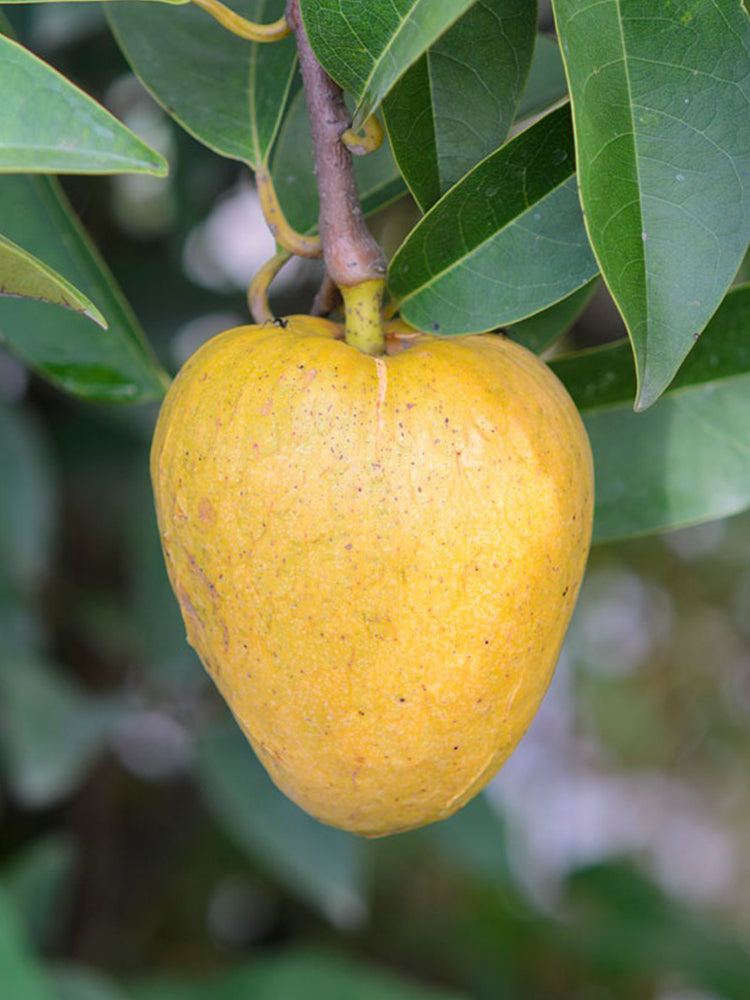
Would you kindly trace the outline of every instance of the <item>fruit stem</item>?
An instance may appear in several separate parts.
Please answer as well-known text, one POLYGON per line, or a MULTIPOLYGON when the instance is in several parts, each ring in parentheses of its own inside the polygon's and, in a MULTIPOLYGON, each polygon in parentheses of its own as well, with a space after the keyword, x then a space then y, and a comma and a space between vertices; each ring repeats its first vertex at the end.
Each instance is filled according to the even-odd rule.
POLYGON ((385 283, 382 278, 366 281, 354 286, 345 287, 341 289, 345 310, 345 339, 348 344, 371 356, 382 356, 385 352, 385 335, 381 315, 381 306, 385 283))
MULTIPOLYGON (((387 268, 384 254, 367 227, 360 204, 353 172, 352 155, 341 137, 351 127, 351 119, 340 87, 331 79, 318 62, 309 43, 297 0, 287 0, 286 20, 295 35, 311 126, 320 206, 319 230, 327 272, 346 298, 348 289, 364 286, 359 295, 352 293, 352 314, 362 314, 367 333, 362 336, 352 328, 352 338, 357 347, 360 342, 368 344, 367 353, 383 353, 385 341, 379 314, 379 306, 387 268)), ((349 339, 349 323, 347 319, 347 339, 349 339)))

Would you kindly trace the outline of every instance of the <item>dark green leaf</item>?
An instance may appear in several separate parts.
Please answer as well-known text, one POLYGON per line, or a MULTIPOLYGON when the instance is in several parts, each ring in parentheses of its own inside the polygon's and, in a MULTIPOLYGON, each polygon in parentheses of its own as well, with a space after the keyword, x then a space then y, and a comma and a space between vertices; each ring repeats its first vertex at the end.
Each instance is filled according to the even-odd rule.
POLYGON ((159 154, 147 146, 108 112, 56 71, 11 39, 0 35, 0 91, 3 95, 3 113, 0 117, 0 172, 67 173, 141 173, 163 176, 167 171, 167 164, 159 154))
POLYGON ((596 483, 594 538, 599 541, 658 531, 733 514, 750 506, 750 446, 747 432, 750 422, 750 286, 743 286, 730 292, 664 397, 646 412, 636 413, 631 410, 635 378, 630 347, 625 343, 559 359, 551 364, 582 411, 594 452, 596 483))
POLYGON ((677 973, 682 982, 708 990, 710 995, 732 1000, 745 1000, 750 992, 750 957, 742 940, 703 921, 686 907, 676 905, 655 885, 628 863, 596 864, 576 872, 569 878, 565 896, 573 917, 568 931, 572 950, 585 957, 587 967, 602 968, 609 972, 666 977, 677 973))
POLYGON ((97 308, 69 282, 50 268, 37 258, 0 235, 0 295, 33 299, 58 305, 84 315, 106 329, 106 321, 97 308))
POLYGON ((57 491, 47 444, 35 422, 21 409, 0 403, 0 466, 4 485, 0 493, 0 577, 21 591, 29 593, 40 584, 47 568, 51 550, 57 491))
MULTIPOLYGON (((310 124, 303 91, 299 91, 291 102, 273 152, 272 169, 275 190, 287 219, 294 229, 304 234, 317 231, 319 207, 313 160, 310 124)), ((390 203, 403 194, 406 188, 393 159, 388 143, 386 139, 378 150, 368 155, 354 158, 354 169, 363 210, 367 216, 390 203)))
POLYGON ((332 921, 346 926, 358 922, 365 913, 362 864, 364 844, 354 836, 322 825, 298 808, 275 787, 238 729, 234 726, 209 733, 199 742, 197 763, 200 786, 208 804, 239 843, 280 877, 292 891, 313 905, 332 921))
POLYGON ((434 206, 408 237, 392 261, 388 284, 404 318, 419 329, 449 334, 479 332, 525 319, 571 294, 592 279, 598 271, 585 233, 575 186, 573 141, 568 106, 555 110, 478 165, 434 206))
POLYGON ((594 279, 554 305, 527 319, 507 327, 507 332, 510 337, 536 353, 541 353, 570 328, 589 302, 598 284, 598 279, 594 279))
POLYGON ((527 0, 484 0, 471 8, 409 69, 387 96, 382 108, 397 162, 417 203, 424 212, 433 205, 445 191, 502 144, 515 117, 519 99, 528 71, 535 40, 537 16, 536 4, 527 0))
POLYGON ((669 0, 655 7, 651 0, 610 0, 592 5, 588 0, 555 0, 554 7, 572 95, 580 189, 590 235, 604 277, 627 325, 634 346, 638 375, 637 406, 650 406, 666 388, 735 276, 750 238, 750 23, 738 0, 721 3, 688 3, 669 0))
POLYGON ((63 908, 69 901, 69 890, 72 885, 76 852, 71 838, 61 834, 51 834, 42 837, 15 854, 0 874, 0 882, 14 903, 26 932, 26 936, 39 949, 50 946, 64 916, 63 908))
POLYGON ((252 962, 221 975, 198 981, 160 979, 133 990, 133 1000, 245 1000, 462 1000, 457 994, 423 987, 371 966, 343 957, 308 951, 287 949, 283 956, 252 962))
MULTIPOLYGON (((232 34, 195 6, 165 7, 155 4, 119 2, 106 5, 108 19, 118 42, 133 69, 158 102, 194 137, 220 154, 257 167, 266 160, 284 111, 294 76, 296 49, 292 37, 270 44, 250 43, 232 34)), ((273 21, 283 13, 284 0, 237 0, 232 9, 255 21, 273 21)))
POLYGON ((141 402, 158 398, 163 394, 168 379, 154 359, 135 318, 100 258, 72 214, 56 182, 48 178, 28 176, 0 176, 0 230, 53 267, 96 302, 110 329, 102 331, 80 316, 33 301, 0 299, 0 328, 4 340, 19 356, 64 390, 83 397, 108 401, 141 402))
POLYGON ((378 106, 395 82, 472 4, 473 0, 375 0, 300 0, 300 7, 309 39, 316 56, 327 71, 356 101, 354 124, 357 128, 378 106))

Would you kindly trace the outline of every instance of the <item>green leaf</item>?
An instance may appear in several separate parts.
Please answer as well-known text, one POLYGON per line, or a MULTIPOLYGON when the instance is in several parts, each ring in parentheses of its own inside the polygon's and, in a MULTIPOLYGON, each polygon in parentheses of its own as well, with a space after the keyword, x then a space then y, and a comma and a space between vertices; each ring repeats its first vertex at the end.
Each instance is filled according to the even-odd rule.
POLYGON ((11 899, 4 890, 0 888, 0 980, 4 995, 10 1000, 52 1000, 53 994, 40 966, 30 952, 25 941, 17 913, 11 899))
MULTIPOLYGON (((269 44, 255 44, 235 36, 192 4, 181 8, 123 2, 105 4, 108 20, 125 57, 148 90, 173 118, 198 140, 220 154, 256 167, 265 162, 282 118, 294 77, 297 51, 292 37, 269 44)), ((271 21, 283 15, 284 0, 239 0, 231 6, 239 13, 255 21, 271 21)))
MULTIPOLYGON (((304 93, 300 90, 291 102, 272 154, 272 172, 275 188, 280 204, 289 223, 297 232, 310 233, 317 230, 319 206, 312 148, 311 130, 304 93)), ((378 150, 365 156, 354 157, 353 163, 362 210, 368 215, 391 203, 406 192, 406 188, 393 158, 388 142, 384 141, 378 150)))
POLYGON ((746 334, 750 326, 750 284, 731 290, 663 398, 646 412, 636 413, 631 409, 635 380, 631 349, 626 342, 553 361, 551 365, 581 410, 594 454, 596 485, 594 539, 600 541, 656 532, 696 522, 727 516, 750 507, 750 447, 747 430, 750 425, 750 343, 746 334))
POLYGON ((133 989, 133 1000, 245 1000, 392 1000, 463 1000, 456 993, 424 987, 391 973, 340 955, 330 955, 309 950, 287 948, 279 957, 260 959, 239 966, 229 972, 206 978, 202 981, 161 978, 133 989))
POLYGON ((363 843, 352 835, 324 826, 299 809, 275 787, 239 730, 232 726, 207 733, 199 742, 197 761, 199 783, 206 802, 226 828, 245 849, 272 871, 296 894, 317 908, 332 922, 346 926, 360 921, 366 911, 363 890, 363 843))
POLYGON ((734 278, 750 239, 750 21, 738 0, 719 3, 667 0, 655 7, 651 0, 555 0, 554 7, 572 96, 580 189, 590 237, 605 279, 627 325, 634 347, 638 376, 637 407, 646 408, 664 391, 734 278))
POLYGON ((45 177, 0 175, 0 230, 46 262, 97 303, 108 325, 108 331, 101 331, 83 317, 30 300, 0 299, 0 328, 4 340, 14 352, 60 388, 85 398, 116 402, 143 402, 161 397, 168 379, 153 357, 134 316, 101 259, 75 219, 56 181, 45 177))
POLYGON ((57 669, 43 662, 0 650, 0 699, 4 707, 3 726, 0 730, 0 745, 8 785, 19 802, 30 808, 45 808, 58 803, 76 789, 105 744, 114 719, 120 714, 120 708, 115 703, 91 698, 85 695, 57 669))
MULTIPOLYGON (((623 973, 637 976, 636 982, 655 975, 664 981, 677 974, 677 980, 687 986, 699 986, 710 995, 728 1000, 744 1000, 750 993, 750 957, 742 939, 707 922, 684 905, 677 905, 631 864, 624 862, 594 864, 578 870, 568 878, 563 901, 569 912, 567 938, 573 954, 580 955, 587 968, 605 970, 608 981, 623 973)), ((687 989, 683 996, 696 995, 687 989)))
POLYGON ((300 8, 310 43, 318 59, 326 70, 355 100, 354 128, 359 127, 366 118, 377 109, 381 101, 402 74, 471 6, 475 0, 375 0, 300 0, 300 8))
POLYGON ((11 39, 0 35, 0 91, 3 95, 3 113, 0 117, 0 173, 141 173, 164 176, 168 166, 161 155, 147 146, 107 111, 63 76, 11 39))
POLYGON ((576 291, 593 278, 598 270, 586 237, 575 187, 573 140, 568 106, 555 110, 480 163, 430 210, 404 242, 391 263, 388 284, 404 318, 417 328, 449 335, 488 330, 529 317, 576 291))
POLYGON ((47 569, 51 553, 57 500, 57 484, 54 478, 49 450, 38 426, 21 408, 0 403, 0 468, 2 472, 3 488, 0 492, 0 580, 5 580, 18 590, 28 595, 40 585, 47 569))
POLYGON ((107 322, 97 308, 69 282, 35 257, 0 235, 0 295, 33 299, 56 304, 85 316, 106 329, 107 322))
POLYGON ((517 110, 517 120, 523 120, 539 113, 560 101, 567 95, 567 83, 564 66, 557 41, 552 37, 538 34, 525 88, 517 110))
POLYGON ((383 102, 384 117, 396 159, 414 197, 424 212, 449 188, 478 163, 502 144, 514 119, 531 60, 536 33, 537 13, 535 3, 528 0, 487 0, 473 5, 401 78, 383 102))
POLYGON ((507 327, 506 332, 510 337, 536 353, 541 353, 569 329, 588 304, 599 283, 598 278, 595 278, 570 295, 535 315, 507 327))
MULTIPOLYGON (((3 0, 4 4, 19 4, 42 3, 48 3, 59 2, 59 0, 3 0)), ((148 2, 172 5, 183 5, 191 2, 191 0, 139 0, 139 2, 148 2)), ((90 0, 66 0, 66 2, 90 2, 90 0)))
POLYGON ((69 901, 69 891, 72 886, 77 852, 70 836, 54 833, 44 836, 18 851, 0 873, 0 882, 14 903, 25 929, 27 938, 39 949, 51 946, 65 916, 64 907, 69 901))
POLYGON ((55 966, 50 972, 54 988, 54 1000, 130 1000, 130 992, 126 993, 99 972, 80 966, 67 964, 63 966, 55 966))

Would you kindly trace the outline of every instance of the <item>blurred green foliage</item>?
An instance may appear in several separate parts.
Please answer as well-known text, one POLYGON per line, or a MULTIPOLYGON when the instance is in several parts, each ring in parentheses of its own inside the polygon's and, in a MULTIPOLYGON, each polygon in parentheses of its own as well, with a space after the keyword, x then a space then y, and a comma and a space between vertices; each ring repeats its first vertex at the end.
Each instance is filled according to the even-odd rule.
MULTIPOLYGON (((292 806, 271 784, 235 728, 188 646, 162 564, 147 480, 148 444, 156 410, 146 406, 125 411, 78 402, 58 394, 4 355, 0 357, 0 968, 1 1000, 601 1000, 675 1000, 750 997, 748 828, 750 668, 750 522, 747 518, 595 552, 566 655, 545 710, 497 785, 452 819, 410 834, 372 843, 323 827, 292 806), (591 810, 580 795, 565 804, 581 773, 592 796, 606 784, 604 833, 592 844, 591 810), (683 826, 642 833, 665 818, 651 799, 689 801, 683 826), (726 871, 709 880, 715 847, 727 853, 726 871), (716 839, 700 839, 696 817, 710 822, 716 839)), ((188 323, 203 316, 205 332, 245 305, 241 287, 216 291, 186 277, 181 252, 218 200, 235 190, 243 170, 194 143, 128 87, 127 70, 96 11, 52 7, 13 9, 14 26, 99 100, 118 91, 169 137, 173 174, 154 194, 155 215, 145 222, 130 212, 129 188, 109 180, 69 179, 65 187, 133 304, 164 366, 174 370, 188 323)))

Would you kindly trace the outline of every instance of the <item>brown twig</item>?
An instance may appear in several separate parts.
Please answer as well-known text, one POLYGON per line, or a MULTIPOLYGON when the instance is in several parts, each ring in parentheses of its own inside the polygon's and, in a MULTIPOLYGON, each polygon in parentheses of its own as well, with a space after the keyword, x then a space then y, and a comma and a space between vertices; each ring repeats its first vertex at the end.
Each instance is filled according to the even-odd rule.
POLYGON ((351 153, 341 141, 341 135, 350 127, 351 121, 340 87, 327 75, 318 62, 310 46, 300 12, 298 0, 287 0, 286 20, 295 35, 311 125, 320 205, 319 229, 327 272, 338 287, 350 287, 385 277, 386 261, 382 251, 367 227, 360 205, 353 172, 351 153))

